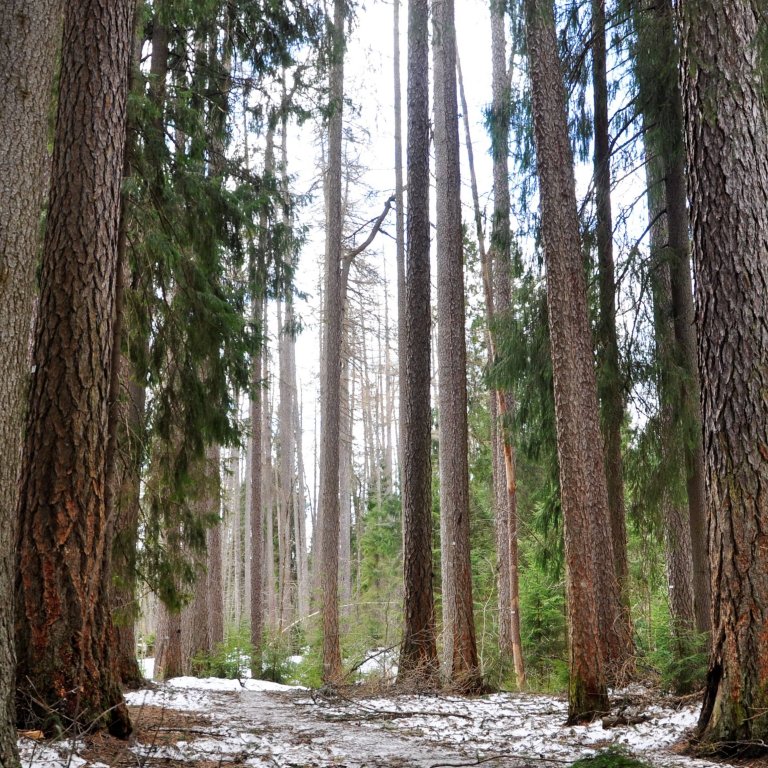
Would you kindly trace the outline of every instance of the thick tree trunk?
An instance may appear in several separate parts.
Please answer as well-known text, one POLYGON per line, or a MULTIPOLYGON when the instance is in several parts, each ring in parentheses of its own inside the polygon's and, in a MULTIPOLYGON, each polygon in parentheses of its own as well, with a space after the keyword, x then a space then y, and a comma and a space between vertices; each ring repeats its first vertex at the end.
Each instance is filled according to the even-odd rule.
POLYGON ((323 682, 330 684, 339 683, 342 673, 339 634, 338 597, 339 495, 339 448, 340 414, 339 389, 341 373, 342 317, 343 312, 341 282, 342 240, 342 209, 341 180, 344 68, 344 18, 345 4, 343 0, 335 0, 331 33, 332 58, 329 87, 331 113, 328 132, 329 156, 326 185, 328 217, 326 230, 325 327, 323 365, 323 394, 321 408, 322 465, 320 498, 322 523, 321 534, 321 576, 323 640, 323 682))
POLYGON ((428 0, 411 0, 408 11, 407 176, 409 204, 404 316, 399 319, 404 325, 404 360, 405 378, 400 380, 403 414, 401 418, 404 592, 404 632, 400 651, 398 680, 404 682, 413 679, 426 683, 436 683, 438 670, 435 628, 433 585, 431 501, 431 437, 430 372, 431 316, 430 275, 429 168, 428 0))
POLYGON ((443 583, 444 603, 451 603, 453 624, 443 627, 454 636, 449 676, 451 684, 463 690, 474 690, 480 683, 472 598, 469 504, 465 325, 463 270, 463 238, 460 193, 460 176, 455 34, 453 0, 433 0, 433 29, 436 198, 437 208, 437 269, 440 501, 441 519, 445 520, 445 537, 442 542, 442 554, 448 565, 448 583, 443 583))
POLYGON ((700 725, 703 741, 730 744, 733 749, 763 749, 768 735, 768 457, 765 393, 768 387, 768 117, 763 78, 763 21, 756 3, 745 0, 688 0, 680 4, 683 86, 697 298, 697 317, 706 463, 713 606, 713 647, 700 725))
MULTIPOLYGON (((34 303, 34 277, 39 245, 39 224, 48 177, 50 160, 47 150, 48 122, 52 79, 61 25, 62 3, 58 0, 38 0, 34 2, 11 0, 0 5, 0 91, 3 95, 0 109, 0 236, 0 440, 5 454, 0 466, 0 595, 7 607, 12 604, 16 551, 16 515, 23 429, 29 369, 29 342, 34 303)), ((0 764, 11 767, 18 765, 13 703, 15 664, 13 645, 13 610, 3 610, 0 617, 0 764)))
POLYGON ((18 718, 22 724, 54 730, 59 720, 63 728, 108 726, 113 735, 127 736, 132 730, 119 685, 112 643, 113 633, 108 605, 111 544, 105 502, 109 386, 112 352, 117 249, 133 7, 133 0, 85 0, 68 5, 65 17, 58 110, 51 191, 41 278, 40 316, 35 335, 33 376, 20 497, 19 573, 17 578, 18 718))
POLYGON ((553 3, 549 0, 526 0, 527 37, 533 107, 534 131, 540 187, 542 231, 546 268, 562 505, 565 531, 566 589, 568 604, 569 658, 569 722, 588 719, 608 708, 605 665, 600 639, 600 625, 597 602, 619 597, 603 593, 595 560, 610 551, 610 538, 598 539, 598 529, 608 525, 607 494, 601 444, 595 375, 579 234, 572 155, 568 137, 565 92, 557 47, 553 3))

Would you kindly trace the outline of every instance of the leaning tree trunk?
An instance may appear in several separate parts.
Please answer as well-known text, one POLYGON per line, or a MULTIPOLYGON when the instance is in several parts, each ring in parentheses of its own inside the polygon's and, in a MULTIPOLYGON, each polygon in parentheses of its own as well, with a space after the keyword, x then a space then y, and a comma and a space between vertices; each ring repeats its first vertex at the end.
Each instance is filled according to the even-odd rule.
POLYGON ((448 583, 443 583, 444 603, 450 603, 451 623, 445 626, 445 632, 452 634, 452 652, 449 664, 451 684, 462 690, 474 690, 481 684, 475 634, 472 593, 469 505, 465 322, 463 270, 463 238, 461 210, 458 114, 456 79, 456 50, 453 0, 434 0, 433 5, 433 28, 436 197, 437 211, 437 299, 438 323, 439 427, 440 499, 441 519, 445 521, 442 554, 447 563, 448 583))
POLYGON ((610 551, 610 538, 597 536, 608 524, 607 492, 604 472, 592 346, 587 307, 586 284, 581 255, 572 155, 568 137, 565 90, 557 48, 553 2, 549 0, 526 0, 527 35, 537 162, 540 184, 541 218, 546 270, 562 507, 564 522, 569 645, 569 722, 588 719, 608 708, 605 665, 600 639, 600 627, 597 601, 618 599, 618 590, 607 595, 599 579, 596 559, 610 551))
POLYGON ((40 315, 35 336, 33 373, 19 506, 18 574, 16 583, 18 656, 18 721, 28 727, 42 726, 47 730, 107 726, 114 735, 126 737, 132 730, 120 688, 112 645, 113 633, 108 603, 111 545, 105 500, 107 476, 108 406, 112 352, 117 249, 133 7, 133 0, 83 0, 68 4, 65 18, 51 192, 41 275, 40 315))
MULTIPOLYGON (((50 163, 47 147, 49 105, 62 8, 61 0, 9 0, 0 5, 0 128, 0 270, 0 424, 0 444, 4 446, 4 458, 0 465, 0 595, 7 606, 12 603, 16 539, 16 514, 23 428, 29 368, 29 340, 33 312, 34 278, 38 252, 40 216, 50 163)), ((10 768, 18 764, 13 704, 15 664, 13 653, 13 610, 3 610, 0 616, 0 764, 10 768)))
POLYGON ((436 682, 438 667, 435 630, 433 586, 431 498, 431 434, 430 377, 431 313, 430 278, 429 165, 428 0, 410 0, 408 13, 407 176, 409 207, 407 222, 407 280, 405 284, 404 316, 400 315, 399 321, 404 324, 404 362, 405 378, 400 380, 403 418, 401 423, 404 593, 404 630, 400 651, 398 681, 414 678, 431 683, 436 682))
POLYGON ((749 0, 687 0, 680 4, 682 71, 696 287, 709 523, 709 547, 712 572, 713 641, 706 692, 699 723, 703 741, 763 751, 768 735, 768 451, 766 397, 768 386, 768 111, 763 70, 764 22, 756 3, 749 0))

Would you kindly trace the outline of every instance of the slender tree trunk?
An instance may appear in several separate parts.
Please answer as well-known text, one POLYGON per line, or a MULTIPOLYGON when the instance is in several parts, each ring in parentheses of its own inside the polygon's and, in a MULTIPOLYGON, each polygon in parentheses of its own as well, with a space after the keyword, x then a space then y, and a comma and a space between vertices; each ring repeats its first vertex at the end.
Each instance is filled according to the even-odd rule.
POLYGON ((613 232, 611 202, 611 149, 609 132, 605 0, 592 0, 592 73, 594 121, 594 176, 596 207, 596 240, 598 256, 599 308, 598 330, 599 370, 598 382, 601 405, 611 536, 615 574, 627 607, 622 616, 629 622, 627 587, 628 573, 621 436, 624 409, 616 321, 616 292, 613 253, 613 232))
POLYGON ((569 722, 589 719, 609 708, 597 602, 613 597, 602 592, 596 562, 610 547, 610 539, 599 540, 597 529, 608 524, 607 492, 601 445, 595 375, 579 235, 572 156, 568 137, 565 92, 557 49, 554 9, 551 0, 526 0, 526 28, 532 93, 534 128, 540 189, 542 233, 545 254, 561 492, 565 532, 566 590, 568 605, 569 659, 569 722))
POLYGON ((323 681, 332 684, 339 682, 342 673, 339 636, 338 597, 339 499, 339 446, 340 416, 339 387, 341 375, 342 317, 343 312, 341 282, 342 239, 341 180, 344 72, 344 0, 334 0, 331 33, 332 58, 329 87, 331 115, 329 121, 329 158, 327 174, 327 197, 328 213, 326 250, 325 305, 325 335, 323 362, 324 389, 321 406, 322 463, 320 501, 322 512, 321 547, 321 572, 323 641, 323 681))
MULTIPOLYGON (((668 231, 666 225, 663 174, 663 161, 651 156, 648 163, 648 200, 649 218, 652 223, 650 232, 651 254, 651 284, 654 307, 654 324, 659 373, 660 433, 664 488, 662 502, 666 545, 665 550, 668 581, 669 604, 676 655, 681 660, 692 653, 691 639, 695 626, 691 535, 687 508, 678 502, 676 491, 683 486, 684 462, 680 426, 675 419, 677 396, 677 351, 673 313, 668 241, 668 231)), ((688 693, 689 682, 680 678, 675 683, 678 693, 688 693)))
MULTIPOLYGON (((299 619, 303 621, 310 615, 310 585, 308 561, 306 522, 306 479, 303 456, 303 449, 302 412, 297 401, 294 413, 294 425, 297 450, 297 477, 296 516, 298 571, 298 581, 297 598, 299 619)), ((297 371, 294 364, 294 376, 297 371)))
POLYGON ((341 428, 339 435, 339 488, 340 506, 339 529, 339 597, 341 605, 348 605, 351 599, 352 589, 351 547, 352 515, 352 465, 353 393, 351 389, 352 383, 350 371, 353 364, 349 339, 349 328, 344 333, 342 352, 342 371, 339 391, 341 428))
POLYGON ((33 376, 19 504, 20 525, 17 584, 18 720, 29 728, 41 724, 53 730, 59 717, 63 727, 107 726, 114 735, 126 737, 132 729, 119 686, 112 641, 113 633, 108 605, 111 544, 105 497, 110 369, 112 354, 117 249, 133 7, 132 0, 85 0, 69 4, 65 17, 51 191, 41 277, 40 316, 35 335, 33 376))
POLYGON ((445 626, 445 631, 454 634, 450 672, 451 684, 463 690, 472 690, 480 684, 473 611, 470 548, 465 327, 463 269, 463 240, 460 191, 458 115, 456 84, 456 51, 453 0, 433 0, 433 29, 435 154, 437 214, 437 272, 438 330, 440 507, 446 535, 442 542, 443 558, 448 562, 447 583, 443 583, 444 601, 450 605, 453 623, 445 626))
POLYGON ((768 171, 768 111, 764 85, 764 21, 757 4, 748 0, 687 0, 679 5, 682 52, 682 71, 697 301, 697 314, 709 523, 709 547, 712 572, 713 643, 706 691, 699 724, 703 741, 730 745, 741 753, 763 751, 768 735, 768 459, 765 394, 768 389, 768 171))
POLYGON ((220 449, 218 445, 213 445, 208 448, 207 455, 208 472, 211 484, 208 495, 208 512, 217 517, 217 521, 207 532, 207 601, 209 642, 209 650, 215 651, 216 646, 224 642, 224 616, 222 562, 222 529, 221 512, 220 449))
POLYGON ((277 310, 277 321, 279 332, 279 390, 278 423, 279 455, 278 531, 278 579, 279 625, 281 633, 291 622, 291 579, 290 526, 294 477, 294 461, 293 430, 291 414, 293 405, 291 389, 287 347, 288 343, 288 324, 283 324, 282 304, 278 299, 277 310))
MULTIPOLYGON (((15 574, 18 489, 29 366, 29 344, 35 294, 34 278, 39 246, 39 222, 49 175, 50 159, 47 150, 48 120, 53 73, 61 27, 62 3, 58 0, 37 0, 33 2, 10 0, 0 5, 0 91, 3 95, 0 109, 0 236, 0 378, 0 442, 4 447, 4 458, 0 465, 0 594, 6 606, 13 605, 13 579, 15 574)), ((5 609, 0 616, 0 763, 11 768, 18 765, 14 717, 14 684, 13 609, 5 609)))
MULTIPOLYGON (((252 357, 250 413, 251 447, 252 452, 250 482, 251 487, 250 526, 251 535, 250 548, 250 560, 251 564, 250 641, 253 648, 251 671, 254 677, 261 676, 261 661, 262 629, 264 621, 263 590, 264 569, 263 554, 263 500, 262 485, 264 477, 262 473, 264 464, 263 456, 264 450, 262 424, 263 398, 262 379, 262 364, 263 356, 260 349, 252 357)), ((263 299, 254 303, 253 315, 256 320, 261 321, 263 299)), ((265 345, 265 338, 262 327, 261 343, 265 345)))

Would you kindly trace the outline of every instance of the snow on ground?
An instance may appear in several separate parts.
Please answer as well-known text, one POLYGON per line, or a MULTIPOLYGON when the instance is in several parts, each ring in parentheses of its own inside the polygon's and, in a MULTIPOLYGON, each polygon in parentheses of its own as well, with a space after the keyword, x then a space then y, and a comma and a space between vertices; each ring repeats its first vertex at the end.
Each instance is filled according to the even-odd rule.
MULTIPOLYGON (((480 762, 499 767, 520 768, 525 765, 560 766, 610 747, 621 747, 660 768, 705 768, 714 764, 688 758, 669 750, 696 724, 698 706, 674 707, 672 701, 654 701, 647 691, 625 692, 624 697, 636 705, 626 713, 641 714, 648 719, 638 724, 605 729, 600 722, 582 726, 565 727, 567 702, 549 695, 503 693, 474 698, 411 695, 379 697, 324 698, 315 692, 254 680, 177 678, 152 688, 131 693, 126 698, 138 718, 145 707, 190 717, 193 727, 174 729, 170 738, 155 739, 151 729, 140 730, 130 748, 138 764, 149 767, 203 764, 249 768, 304 766, 308 768, 403 768, 423 768, 480 762)), ((83 759, 83 749, 67 743, 52 745, 21 739, 23 768, 104 768, 104 764, 83 759)))

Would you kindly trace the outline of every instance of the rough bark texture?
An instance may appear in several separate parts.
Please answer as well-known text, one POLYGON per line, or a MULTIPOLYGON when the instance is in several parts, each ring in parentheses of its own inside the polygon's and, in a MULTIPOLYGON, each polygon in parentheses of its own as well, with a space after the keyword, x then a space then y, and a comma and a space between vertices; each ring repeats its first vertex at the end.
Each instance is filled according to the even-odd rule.
MULTIPOLYGON (((220 519, 207 531, 207 600, 208 622, 208 644, 210 650, 215 651, 217 645, 224 642, 224 618, 222 564, 222 523, 220 519)), ((207 501, 207 512, 219 518, 221 505, 220 470, 220 447, 212 444, 207 450, 207 466, 210 484, 207 501)))
POLYGON ((453 0, 433 0, 433 29, 435 158, 437 225, 437 272, 440 504, 443 538, 441 543, 447 578, 443 585, 444 606, 450 606, 449 622, 444 622, 444 632, 452 635, 449 678, 452 685, 469 691, 480 684, 473 611, 470 549, 465 322, 463 270, 463 238, 461 209, 458 113, 456 79, 456 51, 453 0))
POLYGON ((430 290, 429 161, 428 0, 411 0, 408 7, 407 164, 408 201, 406 270, 404 327, 405 333, 404 365, 406 374, 400 385, 404 414, 401 426, 402 456, 402 488, 404 551, 404 630, 399 661, 399 681, 421 676, 428 682, 435 682, 438 669, 436 644, 433 585, 431 499, 431 429, 430 384, 431 303, 430 290))
POLYGON ((596 537, 595 519, 607 522, 607 494, 603 464, 595 376, 579 235, 572 158, 566 122, 566 98, 556 40, 552 0, 526 0, 526 19, 537 163, 540 185, 542 235, 546 263, 549 318, 552 354, 561 497, 565 531, 566 591, 568 606, 569 662, 569 721, 579 721, 608 708, 605 668, 599 635, 600 627, 596 601, 611 598, 601 593, 595 559, 607 550, 596 537))
POLYGON ((764 42, 759 4, 745 0, 688 0, 681 4, 682 71, 696 285, 699 344, 713 604, 713 643, 708 679, 700 721, 702 739, 709 742, 746 742, 764 750, 768 734, 768 472, 766 396, 768 389, 768 121, 761 56, 764 42))
POLYGON ((592 73, 594 116, 594 173, 596 216, 596 241, 598 257, 599 304, 598 337, 599 363, 599 393, 601 402, 606 474, 614 568, 627 609, 622 616, 629 621, 627 588, 628 570, 621 436, 624 409, 616 321, 616 293, 613 252, 613 233, 611 203, 611 151, 609 131, 605 0, 592 0, 592 73))
POLYGON ((334 0, 334 11, 331 29, 332 60, 329 83, 331 112, 328 135, 329 156, 326 186, 327 200, 325 302, 325 327, 323 365, 324 388, 321 406, 322 420, 321 424, 322 456, 320 503, 322 511, 321 550, 321 577, 323 633, 323 682, 333 684, 340 680, 342 670, 340 653, 338 611, 339 484, 339 448, 340 414, 339 390, 341 373, 342 318, 341 271, 342 249, 342 205, 341 182, 344 68, 344 0, 334 0))
POLYGON ((16 582, 18 657, 18 719, 22 724, 54 730, 56 725, 86 727, 108 726, 113 735, 128 736, 130 723, 120 689, 111 641, 112 629, 108 607, 110 542, 105 500, 109 386, 112 351, 117 248, 133 6, 132 0, 84 0, 68 4, 64 25, 59 99, 51 190, 41 277, 40 316, 35 334, 33 375, 19 506, 19 570, 16 582))
POLYGON ((15 568, 16 516, 23 427, 29 369, 29 341, 34 302, 34 276, 39 244, 39 223, 50 162, 47 150, 48 115, 62 4, 59 0, 37 0, 33 2, 10 0, 0 7, 0 143, 0 338, 0 442, 4 447, 4 458, 0 465, 0 593, 6 608, 0 616, 0 764, 9 768, 18 764, 13 704, 15 661, 13 647, 13 581, 15 568))

